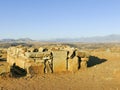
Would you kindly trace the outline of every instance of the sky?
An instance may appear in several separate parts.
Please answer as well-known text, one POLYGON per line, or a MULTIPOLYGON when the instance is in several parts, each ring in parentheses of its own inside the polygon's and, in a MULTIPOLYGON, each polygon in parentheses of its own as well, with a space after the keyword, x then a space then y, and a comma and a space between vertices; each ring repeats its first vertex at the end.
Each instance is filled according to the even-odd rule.
POLYGON ((99 36, 103 36, 113 34, 120 34, 120 0, 0 0, 0 39, 9 38, 17 39, 20 38, 29 38, 37 40, 43 40, 61 38, 73 38, 86 37, 99 36))

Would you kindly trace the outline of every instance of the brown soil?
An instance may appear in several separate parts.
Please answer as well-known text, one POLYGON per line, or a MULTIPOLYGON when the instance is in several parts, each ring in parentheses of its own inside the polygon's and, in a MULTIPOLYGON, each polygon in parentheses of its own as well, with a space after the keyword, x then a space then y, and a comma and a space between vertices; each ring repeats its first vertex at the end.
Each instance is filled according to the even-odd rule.
MULTIPOLYGON (((89 66, 88 68, 83 70, 79 70, 78 72, 74 73, 67 72, 57 73, 49 74, 39 75, 35 75, 32 77, 25 77, 17 78, 9 77, 8 75, 4 75, 0 76, 0 90, 120 90, 120 58, 114 59, 114 57, 111 57, 111 59, 106 59, 108 58, 102 59, 101 59, 97 57, 93 56, 91 57, 90 58, 92 62, 93 58, 95 62, 93 63, 89 62, 89 66)), ((1 63, 3 63, 2 61, 1 63)))

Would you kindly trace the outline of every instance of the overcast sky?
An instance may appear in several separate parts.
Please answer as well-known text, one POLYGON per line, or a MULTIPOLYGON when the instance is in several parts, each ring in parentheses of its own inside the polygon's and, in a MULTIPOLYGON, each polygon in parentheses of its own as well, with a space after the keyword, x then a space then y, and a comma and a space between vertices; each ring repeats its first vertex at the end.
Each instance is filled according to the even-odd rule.
POLYGON ((47 39, 64 38, 74 38, 85 37, 98 36, 102 36, 112 34, 120 34, 120 0, 0 0, 0 39, 7 38, 12 38, 16 39, 21 38, 29 38, 39 40, 47 39))

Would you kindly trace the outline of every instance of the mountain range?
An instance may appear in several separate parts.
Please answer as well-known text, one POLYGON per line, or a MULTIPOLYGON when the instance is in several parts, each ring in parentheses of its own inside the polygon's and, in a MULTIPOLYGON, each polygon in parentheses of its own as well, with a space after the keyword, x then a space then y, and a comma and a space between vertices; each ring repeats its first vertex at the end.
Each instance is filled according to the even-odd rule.
POLYGON ((109 35, 105 36, 101 36, 87 37, 76 38, 70 39, 57 39, 53 40, 55 41, 58 42, 56 41, 63 42, 99 42, 97 43, 102 42, 120 42, 120 35, 109 35))
MULTIPOLYGON (((75 38, 69 39, 71 38, 61 38, 63 39, 60 38, 48 40, 38 40, 40 42, 40 41, 45 42, 43 41, 48 42, 46 41, 51 42, 99 42, 97 43, 104 42, 120 42, 120 35, 116 35, 114 34, 112 35, 105 36, 101 36, 87 37, 75 38)), ((32 42, 37 41, 37 40, 33 40, 29 38, 22 38, 18 39, 1 39, 0 42, 14 43, 21 43, 32 42)))
POLYGON ((23 43, 27 42, 31 42, 35 41, 29 38, 21 38, 19 39, 1 39, 0 42, 5 43, 23 43))

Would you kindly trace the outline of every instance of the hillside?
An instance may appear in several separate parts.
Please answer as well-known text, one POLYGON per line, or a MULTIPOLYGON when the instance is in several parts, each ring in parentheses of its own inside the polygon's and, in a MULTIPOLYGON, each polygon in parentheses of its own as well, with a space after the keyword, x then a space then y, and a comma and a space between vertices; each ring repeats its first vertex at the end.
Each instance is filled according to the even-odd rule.
MULTIPOLYGON (((28 77, 17 78, 13 78, 8 76, 0 76, 0 89, 3 90, 119 90, 120 88, 120 78, 119 80, 120 72, 120 67, 119 69, 120 64, 120 60, 117 59, 117 58, 114 60, 115 57, 108 57, 111 55, 105 56, 107 59, 107 57, 111 58, 104 61, 98 57, 94 57, 94 59, 97 62, 91 65, 93 66, 91 66, 85 70, 80 70, 75 73, 64 72, 58 73, 48 74, 40 75, 36 75, 30 78, 28 77)), ((99 52, 99 56, 101 54, 103 54, 99 52)), ((3 65, 2 62, 0 64, 3 65)), ((92 61, 93 59, 93 58, 91 59, 92 61)), ((105 54, 107 55, 107 53, 105 54)))

